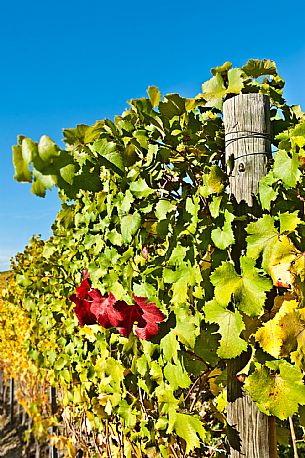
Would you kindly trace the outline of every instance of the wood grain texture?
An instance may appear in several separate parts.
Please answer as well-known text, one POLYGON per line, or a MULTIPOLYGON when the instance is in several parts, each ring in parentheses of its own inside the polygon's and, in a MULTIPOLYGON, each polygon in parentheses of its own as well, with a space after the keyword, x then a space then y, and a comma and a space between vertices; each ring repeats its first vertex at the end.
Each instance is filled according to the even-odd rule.
MULTIPOLYGON (((253 196, 257 193, 259 180, 266 175, 268 159, 271 155, 270 128, 270 102, 268 97, 262 94, 240 94, 225 101, 223 110, 226 145, 226 160, 234 158, 234 165, 229 178, 229 190, 232 198, 239 204, 238 213, 243 214, 248 208, 253 206, 255 200, 253 196)), ((227 367, 228 385, 228 403, 227 407, 228 437, 230 445, 230 458, 277 458, 275 430, 275 424, 274 420, 260 412, 256 405, 243 390, 242 384, 236 379, 236 374, 244 368, 249 360, 250 354, 246 352, 239 357, 228 361, 227 367)), ((243 247, 239 245, 239 236, 245 229, 240 225, 237 229, 237 246, 233 255, 238 260, 243 247)))
POLYGON ((225 101, 223 109, 225 132, 226 148, 225 152, 227 161, 233 154, 234 160, 234 167, 230 179, 230 193, 235 196, 238 203, 243 201, 251 206, 253 202, 253 194, 257 194, 259 181, 267 172, 267 161, 271 154, 270 131, 270 106, 269 99, 266 95, 260 94, 240 94, 225 101))

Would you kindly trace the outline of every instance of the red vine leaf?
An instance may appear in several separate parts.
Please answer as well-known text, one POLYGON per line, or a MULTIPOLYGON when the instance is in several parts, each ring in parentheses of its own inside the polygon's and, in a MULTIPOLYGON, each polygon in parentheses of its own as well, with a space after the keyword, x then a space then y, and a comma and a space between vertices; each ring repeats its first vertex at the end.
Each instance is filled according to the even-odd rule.
POLYGON ((84 300, 77 297, 75 293, 68 298, 76 304, 76 307, 73 309, 78 319, 80 327, 84 327, 82 326, 87 325, 95 324, 96 320, 95 315, 92 314, 90 310, 91 302, 87 301, 89 300, 84 300))
POLYGON ((82 327, 85 325, 96 324, 96 319, 94 315, 93 315, 90 309, 91 305, 91 301, 89 293, 91 287, 89 279, 86 278, 82 281, 80 286, 76 288, 76 294, 69 295, 69 299, 76 304, 75 308, 73 310, 77 317, 80 325, 82 327))
POLYGON ((116 327, 123 318, 123 316, 114 306, 117 302, 113 294, 110 292, 108 296, 103 296, 98 289, 93 289, 89 294, 92 299, 93 299, 90 310, 95 317, 98 323, 105 328, 116 327))
POLYGON ((158 324, 164 320, 164 315, 158 308, 155 303, 147 303, 147 298, 135 296, 133 296, 134 300, 134 304, 130 305, 122 301, 117 302, 115 306, 125 318, 117 324, 117 328, 122 336, 128 336, 132 330, 133 325, 136 324, 136 333, 138 337, 144 340, 149 340, 158 333, 158 324))
POLYGON ((155 303, 151 302, 147 302, 147 298, 134 296, 135 305, 142 313, 141 320, 138 321, 136 329, 136 333, 139 338, 146 340, 148 340, 154 336, 158 333, 158 324, 164 320, 164 316, 162 312, 158 308, 155 303))
POLYGON ((87 278, 85 278, 81 283, 81 285, 80 286, 76 288, 76 297, 80 299, 83 299, 88 298, 89 300, 88 293, 91 288, 91 284, 89 279, 87 278))
POLYGON ((120 312, 123 318, 118 324, 117 328, 121 335, 128 337, 128 336, 132 330, 134 323, 139 323, 144 326, 146 324, 142 317, 142 312, 140 308, 136 304, 130 305, 123 301, 117 301, 116 307, 120 312))
POLYGON ((164 315, 153 302, 147 302, 147 298, 133 295, 134 303, 130 306, 124 301, 116 301, 115 296, 111 292, 104 297, 98 289, 91 289, 91 284, 88 272, 84 270, 82 273, 83 279, 80 286, 76 288, 76 294, 73 294, 68 298, 76 304, 74 311, 77 316, 80 326, 88 325, 98 323, 105 328, 116 327, 120 334, 126 337, 131 333, 134 324, 136 324, 136 333, 139 338, 145 340, 149 340, 158 333, 158 324, 164 320, 164 315))

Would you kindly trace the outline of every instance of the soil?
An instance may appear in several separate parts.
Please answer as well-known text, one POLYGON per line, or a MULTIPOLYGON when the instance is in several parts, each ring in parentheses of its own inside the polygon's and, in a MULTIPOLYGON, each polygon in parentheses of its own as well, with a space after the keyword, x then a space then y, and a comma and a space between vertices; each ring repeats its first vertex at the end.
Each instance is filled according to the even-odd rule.
POLYGON ((0 458, 48 458, 48 448, 47 444, 39 444, 31 434, 29 441, 25 441, 25 434, 28 429, 28 425, 22 425, 20 416, 15 419, 14 423, 10 423, 10 419, 0 404, 0 458))
POLYGON ((11 425, 9 420, 7 416, 2 414, 0 417, 0 458, 20 458, 26 456, 23 451, 24 442, 23 438, 24 434, 24 428, 15 424, 11 425))

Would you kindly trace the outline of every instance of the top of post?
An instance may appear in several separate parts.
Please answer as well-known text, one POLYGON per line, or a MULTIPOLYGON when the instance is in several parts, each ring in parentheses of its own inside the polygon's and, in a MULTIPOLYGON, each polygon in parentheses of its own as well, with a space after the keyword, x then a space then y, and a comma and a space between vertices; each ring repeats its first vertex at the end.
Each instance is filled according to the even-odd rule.
POLYGON ((225 130, 225 150, 226 162, 234 163, 229 173, 230 191, 231 195, 235 197, 237 203, 244 202, 250 206, 253 206, 253 197, 258 191, 258 184, 261 178, 267 174, 267 160, 271 153, 270 122, 270 100, 267 95, 256 93, 249 94, 240 94, 226 100, 223 107, 223 115, 225 130))

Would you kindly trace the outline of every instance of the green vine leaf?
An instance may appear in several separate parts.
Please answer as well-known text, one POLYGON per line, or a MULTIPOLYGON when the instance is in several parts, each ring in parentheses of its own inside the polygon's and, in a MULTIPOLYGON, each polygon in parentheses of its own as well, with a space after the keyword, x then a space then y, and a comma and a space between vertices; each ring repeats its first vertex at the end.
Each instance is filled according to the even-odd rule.
POLYGON ((216 75, 202 85, 202 92, 204 96, 208 101, 213 103, 219 101, 217 100, 222 100, 226 93, 226 87, 225 87, 223 78, 220 73, 217 73, 216 75))
POLYGON ((176 362, 178 357, 178 352, 180 349, 180 345, 178 341, 177 340, 176 334, 174 330, 173 330, 163 337, 160 343, 160 349, 162 350, 165 361, 171 362, 169 361, 173 360, 175 362, 176 362))
POLYGON ((287 187, 295 188, 296 185, 300 178, 301 174, 300 170, 298 168, 299 164, 298 155, 297 153, 292 153, 292 157, 289 156, 285 150, 279 150, 275 155, 274 160, 273 173, 278 179, 282 180, 283 184, 287 187))
POLYGON ((200 439, 205 442, 207 434, 199 418, 189 415, 185 414, 177 413, 175 418, 174 429, 178 436, 185 440, 186 444, 186 448, 185 453, 187 454, 196 448, 200 446, 200 439))
POLYGON ((51 189, 54 184, 55 184, 56 180, 56 178, 50 175, 44 175, 37 170, 33 170, 34 181, 31 189, 33 194, 34 194, 40 197, 45 197, 46 191, 47 189, 51 189))
POLYGON ((265 215, 261 218, 260 218, 255 222, 250 223, 246 228, 248 235, 246 238, 247 246, 247 256, 248 256, 256 260, 259 256, 266 246, 273 243, 274 239, 278 237, 278 233, 274 225, 274 220, 272 216, 268 215, 265 215))
POLYGON ((211 274, 211 281, 215 288, 214 293, 216 300, 220 305, 224 306, 228 305, 231 300, 235 303, 239 310, 250 316, 257 316, 261 314, 266 300, 266 292, 272 288, 272 284, 270 280, 260 275, 258 270, 255 266, 255 260, 243 256, 240 259, 241 271, 241 275, 237 274, 232 264, 226 261, 211 274))
POLYGON ((60 151, 56 144, 48 137, 48 136, 44 135, 40 138, 40 140, 38 144, 38 153, 40 158, 43 162, 45 164, 50 164, 55 158, 59 156, 60 151))
POLYGON ((283 360, 271 361, 264 366, 258 366, 254 373, 247 377, 245 384, 245 388, 251 397, 256 403, 261 411, 269 415, 274 415, 280 419, 284 420, 298 411, 298 405, 305 405, 305 387, 303 381, 303 375, 300 369, 283 360))
POLYGON ((214 75, 225 73, 230 69, 232 68, 232 63, 227 61, 222 65, 211 69, 211 73, 214 75))
POLYGON ((222 305, 218 304, 216 300, 211 301, 206 303, 204 309, 205 317, 208 323, 216 323, 220 327, 218 332, 221 336, 217 353, 219 357, 227 359, 234 358, 238 356, 247 349, 247 344, 240 336, 241 332, 245 329, 241 314, 237 311, 233 312, 223 307, 222 305))
POLYGON ((175 94, 169 94, 164 97, 164 101, 159 103, 159 110, 162 115, 169 119, 171 119, 176 116, 180 116, 182 115, 186 112, 185 99, 180 96, 181 95, 175 94))
POLYGON ((166 268, 163 269, 163 278, 164 282, 171 285, 172 293, 173 291, 171 302, 176 305, 185 304, 188 300, 188 295, 189 287, 200 283, 202 278, 198 266, 192 266, 183 262, 177 270, 173 270, 166 268))
POLYGON ((221 194, 224 189, 227 177, 219 166, 213 165, 208 172, 203 176, 202 180, 202 184, 199 188, 200 193, 204 198, 208 197, 212 194, 221 194))
POLYGON ((232 263, 228 262, 223 262, 222 265, 215 269, 211 276, 210 275, 211 282, 215 288, 214 293, 215 298, 219 305, 227 306, 231 300, 231 297, 235 290, 237 289, 240 282, 240 277, 237 273, 232 263))
POLYGON ((227 77, 228 75, 228 84, 227 91, 225 91, 229 94, 240 94, 244 86, 243 79, 243 73, 241 69, 235 68, 231 68, 233 69, 228 70, 227 77))
POLYGON ((32 182, 32 175, 30 170, 29 169, 27 160, 24 160, 21 147, 22 146, 16 145, 12 147, 13 157, 13 162, 15 170, 15 172, 14 179, 20 182, 32 182))
POLYGON ((262 209, 270 211, 272 201, 273 202, 277 198, 278 194, 277 190, 275 189, 274 188, 278 181, 278 179, 274 174, 272 170, 267 174, 267 175, 260 180, 259 185, 259 196, 260 202, 262 206, 262 209))
POLYGON ((167 214, 175 210, 177 206, 168 200, 162 199, 158 201, 156 205, 156 209, 155 214, 159 221, 160 220, 164 220, 167 218, 167 214))
POLYGON ((179 341, 187 347, 193 349, 195 345, 196 338, 201 330, 198 325, 198 321, 195 317, 191 315, 187 307, 180 306, 179 308, 175 308, 174 311, 176 318, 176 326, 173 330, 177 337, 179 341))
POLYGON ((244 85, 243 80, 243 73, 241 69, 235 68, 231 68, 226 71, 224 69, 229 67, 225 63, 222 67, 218 67, 218 70, 214 69, 212 72, 216 74, 209 81, 205 82, 202 86, 202 92, 204 97, 207 101, 209 106, 214 106, 218 108, 221 108, 223 98, 228 94, 239 94, 242 90, 244 85), (224 76, 226 76, 227 84, 225 84, 224 76))
POLYGON ((260 60, 258 59, 250 59, 245 66, 242 67, 243 72, 248 76, 254 78, 259 78, 260 76, 269 75, 276 75, 277 73, 276 65, 274 61, 267 59, 260 60))
POLYGON ((188 388, 191 384, 192 383, 187 373, 179 361, 176 361, 175 365, 169 362, 168 362, 164 368, 164 375, 167 380, 174 391, 176 390, 180 387, 181 388, 188 388))
POLYGON ((294 232, 299 224, 304 224, 302 220, 301 220, 298 215, 299 213, 297 209, 296 211, 292 213, 288 212, 282 213, 279 215, 280 225, 280 232, 281 234, 294 232))
POLYGON ((145 198, 149 196, 150 194, 154 193, 154 190, 147 185, 146 181, 142 178, 141 178, 136 181, 133 181, 130 185, 130 190, 135 197, 140 198, 145 198))
POLYGON ((63 179, 70 185, 72 185, 74 180, 75 172, 75 165, 73 164, 68 164, 60 169, 60 174, 63 179))
POLYGON ((27 165, 28 166, 30 165, 34 157, 38 156, 38 145, 30 139, 28 138, 23 138, 22 143, 21 141, 22 155, 24 161, 27 165))
POLYGON ((225 211, 225 221, 223 226, 222 229, 218 227, 218 228, 212 230, 211 234, 211 238, 217 248, 224 250, 229 247, 229 246, 234 244, 235 240, 234 233, 232 227, 232 223, 234 220, 234 215, 226 210, 225 211))
POLYGON ((122 217, 121 222, 121 231, 123 243, 130 243, 132 239, 132 237, 137 231, 140 228, 141 224, 141 217, 139 213, 135 212, 136 213, 126 215, 122 217))
POLYGON ((122 153, 119 151, 116 143, 112 141, 109 141, 105 138, 101 138, 103 139, 96 140, 92 146, 92 150, 100 155, 103 163, 106 167, 122 176, 124 174, 125 170, 122 153))

